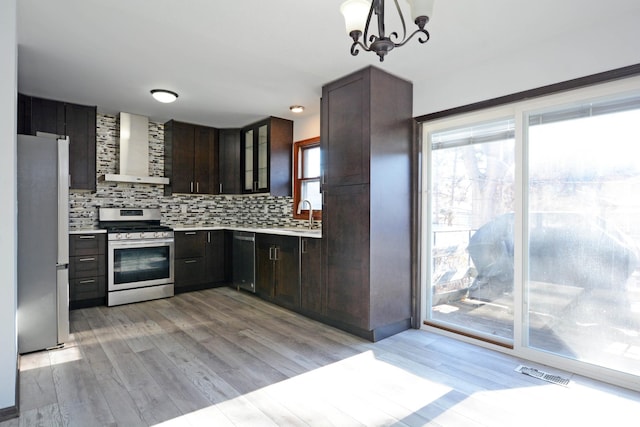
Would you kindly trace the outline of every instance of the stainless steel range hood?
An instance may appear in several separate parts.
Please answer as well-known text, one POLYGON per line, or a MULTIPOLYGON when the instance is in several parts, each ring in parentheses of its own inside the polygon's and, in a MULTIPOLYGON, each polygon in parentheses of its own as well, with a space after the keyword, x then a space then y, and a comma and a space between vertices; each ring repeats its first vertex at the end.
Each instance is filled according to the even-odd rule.
POLYGON ((115 182, 157 184, 169 184, 169 179, 162 177, 153 177, 149 176, 149 151, 148 118, 143 116, 127 113, 120 113, 120 126, 119 157, 120 161, 118 174, 104 174, 104 181, 115 182))

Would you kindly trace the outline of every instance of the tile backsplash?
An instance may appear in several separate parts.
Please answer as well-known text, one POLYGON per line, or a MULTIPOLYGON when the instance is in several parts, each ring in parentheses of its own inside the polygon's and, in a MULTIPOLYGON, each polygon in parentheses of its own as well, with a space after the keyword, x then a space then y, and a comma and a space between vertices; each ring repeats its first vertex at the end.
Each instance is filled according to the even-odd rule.
MULTIPOLYGON (((302 226, 303 222, 292 218, 292 197, 273 197, 269 195, 249 196, 175 194, 171 196, 164 196, 164 189, 162 185, 105 182, 99 179, 96 192, 70 191, 70 230, 92 229, 98 226, 98 207, 127 207, 160 208, 162 213, 162 223, 169 226, 220 225, 267 227, 289 226, 302 226)), ((119 161, 118 154, 118 117, 99 113, 97 117, 97 172, 98 178, 108 173, 117 173, 119 161)), ((150 176, 162 176, 164 165, 164 124, 149 121, 149 160, 150 176)))

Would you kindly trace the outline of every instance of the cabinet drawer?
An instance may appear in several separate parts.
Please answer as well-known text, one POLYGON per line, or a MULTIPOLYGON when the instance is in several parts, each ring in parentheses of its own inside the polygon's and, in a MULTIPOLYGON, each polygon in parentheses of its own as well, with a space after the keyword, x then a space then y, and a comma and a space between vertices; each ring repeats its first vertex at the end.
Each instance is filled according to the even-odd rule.
POLYGON ((186 231, 182 232, 174 232, 175 240, 175 259, 188 258, 197 258, 205 256, 205 246, 207 233, 204 231, 186 231))
POLYGON ((184 287, 201 284, 205 281, 205 259, 202 257, 195 258, 177 259, 175 261, 175 287, 184 287))
POLYGON ((102 277, 95 277, 76 279, 72 279, 69 281, 70 301, 77 301, 100 298, 104 298, 106 295, 106 279, 103 275, 102 277))
POLYGON ((104 255, 89 255, 85 256, 80 256, 70 257, 69 272, 69 278, 74 279, 92 277, 101 276, 105 276, 105 267, 106 261, 104 255))
POLYGON ((77 256, 101 254, 105 254, 106 238, 106 234, 102 233, 88 233, 84 234, 76 234, 70 235, 69 246, 69 252, 70 256, 77 256))

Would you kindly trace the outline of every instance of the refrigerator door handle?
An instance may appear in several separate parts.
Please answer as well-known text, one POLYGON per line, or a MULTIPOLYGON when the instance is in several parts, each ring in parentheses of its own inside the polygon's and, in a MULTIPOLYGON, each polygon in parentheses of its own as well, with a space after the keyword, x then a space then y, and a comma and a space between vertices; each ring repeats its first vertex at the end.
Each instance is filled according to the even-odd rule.
POLYGON ((57 171, 58 177, 58 253, 57 265, 64 265, 69 263, 69 239, 68 232, 69 228, 68 224, 69 220, 69 138, 67 137, 64 139, 58 139, 58 167, 57 171))
POLYGON ((63 344, 69 340, 69 273, 67 266, 62 266, 57 268, 57 315, 58 319, 57 330, 57 341, 59 345, 63 344))

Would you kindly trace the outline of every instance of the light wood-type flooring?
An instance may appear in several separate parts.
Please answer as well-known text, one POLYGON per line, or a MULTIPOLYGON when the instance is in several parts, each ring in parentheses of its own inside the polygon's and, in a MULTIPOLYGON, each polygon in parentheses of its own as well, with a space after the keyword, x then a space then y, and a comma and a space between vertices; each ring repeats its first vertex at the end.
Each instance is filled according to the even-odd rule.
POLYGON ((169 426, 531 426, 638 426, 640 422, 640 394, 566 373, 572 379, 567 387, 551 384, 513 371, 522 362, 510 356, 423 331, 409 330, 374 344, 270 304, 250 294, 226 287, 179 295, 173 298, 115 307, 98 307, 71 312, 71 342, 64 348, 21 356, 20 378, 21 417, 3 422, 0 426, 169 426))

